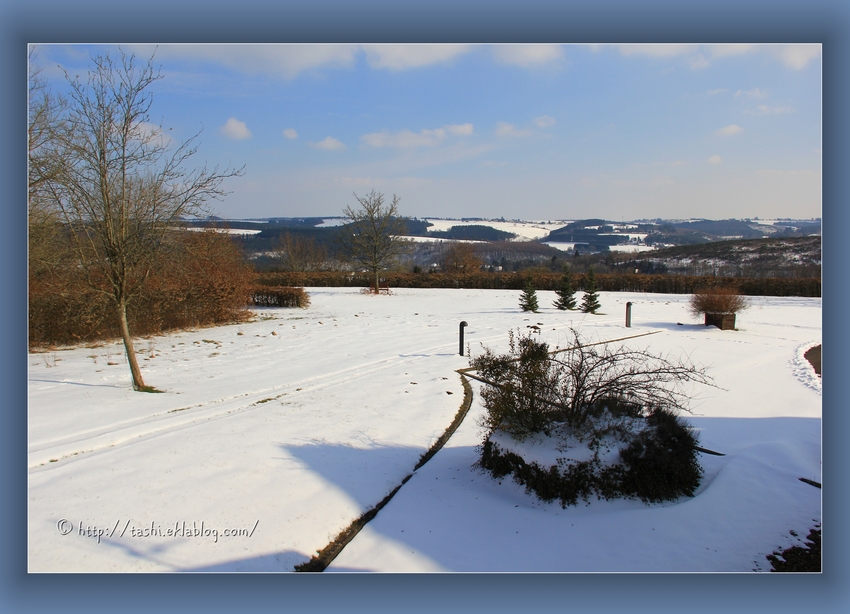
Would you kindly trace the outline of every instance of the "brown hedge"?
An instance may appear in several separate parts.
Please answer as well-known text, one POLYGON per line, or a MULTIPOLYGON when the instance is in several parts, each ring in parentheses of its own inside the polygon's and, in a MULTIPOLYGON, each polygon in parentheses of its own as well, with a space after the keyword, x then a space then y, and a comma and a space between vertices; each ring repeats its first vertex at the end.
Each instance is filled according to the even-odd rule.
MULTIPOLYGON (((146 336, 176 329, 210 325, 241 320, 249 315, 246 309, 251 290, 255 284, 255 274, 231 239, 225 235, 211 232, 175 234, 144 284, 141 293, 128 304, 128 317, 131 333, 135 336, 146 336)), ((50 269, 30 273, 28 293, 29 305, 29 346, 62 345, 116 338, 120 336, 114 304, 108 295, 106 281, 94 279, 94 289, 86 280, 82 271, 69 256, 50 269)))
MULTIPOLYGON (((743 295, 758 296, 788 296, 821 297, 821 280, 816 278, 734 278, 667 275, 627 274, 602 274, 596 273, 597 290, 602 291, 690 294, 701 288, 714 287, 734 288, 743 295)), ((478 272, 463 274, 431 273, 412 273, 387 271, 381 274, 391 288, 457 288, 480 289, 509 289, 522 290, 529 279, 536 290, 556 290, 563 274, 539 269, 516 272, 478 272)), ((369 274, 338 271, 333 272, 261 273, 257 281, 262 285, 269 286, 354 287, 368 287, 370 283, 369 274)), ((585 274, 573 274, 573 285, 580 291, 584 290, 585 274)))

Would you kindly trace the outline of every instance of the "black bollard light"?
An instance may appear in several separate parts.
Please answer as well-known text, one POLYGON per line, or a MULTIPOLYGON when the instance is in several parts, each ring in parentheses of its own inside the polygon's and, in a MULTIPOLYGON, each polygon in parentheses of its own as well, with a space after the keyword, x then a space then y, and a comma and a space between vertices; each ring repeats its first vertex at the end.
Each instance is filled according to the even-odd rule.
POLYGON ((632 302, 627 302, 626 305, 626 315, 625 326, 627 327, 631 327, 631 314, 632 302))
POLYGON ((464 356, 464 328, 469 324, 465 321, 461 321, 459 327, 459 355, 464 356))

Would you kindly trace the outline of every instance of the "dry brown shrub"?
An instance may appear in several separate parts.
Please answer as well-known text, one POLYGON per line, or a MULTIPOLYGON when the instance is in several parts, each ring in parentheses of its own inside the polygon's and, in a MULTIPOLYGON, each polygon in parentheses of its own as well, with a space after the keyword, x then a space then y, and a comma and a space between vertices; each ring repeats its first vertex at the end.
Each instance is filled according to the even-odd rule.
POLYGON ((733 314, 745 310, 749 305, 749 301, 734 288, 713 287, 696 290, 691 298, 689 307, 691 312, 695 317, 704 314, 733 314))
MULTIPOLYGON (((242 320, 249 316, 246 306, 256 282, 253 268, 247 264, 235 243, 224 233, 208 232, 176 232, 169 237, 167 246, 145 280, 142 290, 128 306, 128 318, 134 336, 146 336, 176 329, 211 325, 242 320)), ((51 267, 29 271, 29 342, 31 347, 72 344, 120 337, 120 333, 105 279, 87 279, 80 268, 71 261, 62 261, 51 267)))

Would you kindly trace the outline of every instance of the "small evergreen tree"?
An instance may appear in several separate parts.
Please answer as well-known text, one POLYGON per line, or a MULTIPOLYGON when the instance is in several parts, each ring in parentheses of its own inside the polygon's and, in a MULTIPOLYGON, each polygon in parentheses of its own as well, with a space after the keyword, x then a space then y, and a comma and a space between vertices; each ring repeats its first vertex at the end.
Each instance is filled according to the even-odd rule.
POLYGON ((539 307, 535 288, 533 286, 530 280, 529 280, 522 292, 520 300, 520 308, 524 311, 538 312, 539 307))
POLYGON ((599 310, 601 306, 599 302, 595 277, 592 268, 590 268, 586 277, 584 295, 582 300, 581 309, 582 312, 595 314, 599 310))
POLYGON ((575 310, 577 305, 575 295, 575 290, 572 283, 572 276, 569 272, 569 268, 564 265, 563 275, 556 292, 558 299, 554 302, 554 306, 560 310, 575 310))

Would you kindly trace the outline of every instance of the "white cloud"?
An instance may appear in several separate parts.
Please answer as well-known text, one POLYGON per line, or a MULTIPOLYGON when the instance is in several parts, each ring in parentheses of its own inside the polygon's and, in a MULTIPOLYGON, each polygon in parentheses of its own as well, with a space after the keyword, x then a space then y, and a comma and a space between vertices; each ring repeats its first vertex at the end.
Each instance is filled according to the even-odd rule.
POLYGON ((713 96, 718 95, 722 93, 728 92, 730 90, 723 88, 717 88, 719 89, 715 89, 706 91, 706 95, 709 96, 713 96))
POLYGON ((771 107, 767 105, 760 105, 754 110, 748 110, 744 112, 751 115, 787 114, 795 111, 794 107, 771 107))
POLYGON ((690 58, 690 66, 692 70, 701 70, 707 68, 710 64, 709 60, 703 53, 699 53, 690 58))
POLYGON ((752 44, 715 44, 707 46, 712 58, 717 58, 734 56, 746 54, 755 51, 758 47, 752 44))
POLYGON ((753 53, 767 53, 782 62, 786 67, 796 70, 802 69, 821 54, 821 44, 783 45, 731 44, 711 44, 707 45, 691 44, 629 44, 616 46, 623 56, 640 56, 665 59, 685 57, 694 71, 706 68, 716 60, 753 53))
POLYGON ((220 129, 220 132, 230 139, 241 140, 251 138, 252 134, 244 122, 241 121, 234 117, 230 117, 227 121, 220 129))
POLYGON ((453 44, 388 44, 384 45, 366 45, 362 47, 370 67, 379 69, 402 70, 452 61, 457 57, 466 53, 472 49, 471 45, 453 44))
POLYGON ((667 58, 690 54, 697 50, 697 46, 684 44, 628 44, 617 46, 623 56, 643 56, 661 58, 667 58))
MULTIPOLYGON (((211 62, 247 74, 269 74, 292 80, 303 72, 323 67, 354 67, 359 47, 354 45, 316 44, 165 44, 157 46, 156 55, 157 61, 172 59, 211 62)), ((144 53, 149 55, 151 46, 127 46, 128 50, 140 50, 140 56, 144 53)))
POLYGON ((812 60, 821 55, 821 44, 809 44, 807 45, 784 45, 772 47, 772 53, 780 59, 786 67, 796 70, 802 69, 812 60))
POLYGON ((448 125, 444 127, 450 134, 454 135, 463 136, 467 136, 472 135, 474 129, 473 124, 469 123, 457 125, 448 125))
POLYGON ((722 158, 718 155, 713 155, 707 159, 708 163, 713 165, 717 165, 722 163, 722 158))
POLYGON ((749 98, 764 98, 767 96, 767 92, 758 88, 754 88, 746 91, 739 89, 736 93, 734 97, 737 99, 742 96, 749 98))
POLYGON ((406 129, 395 132, 384 131, 366 134, 361 137, 361 141, 368 146, 379 148, 384 147, 409 148, 436 146, 445 140, 449 135, 456 136, 468 136, 473 134, 474 129, 471 123, 455 125, 448 125, 434 129, 423 129, 418 134, 406 129))
POLYGON ((291 128, 290 128, 283 130, 282 135, 283 137, 289 139, 297 139, 298 135, 296 130, 291 128))
POLYGON ((536 125, 541 128, 550 127, 556 124, 556 120, 552 117, 547 115, 542 116, 538 117, 533 120, 536 125))
POLYGON ((345 149, 345 145, 340 141, 328 135, 325 139, 316 143, 312 143, 311 147, 318 149, 325 150, 340 150, 345 149))
POLYGON ((560 45, 538 44, 533 45, 517 44, 508 44, 504 45, 495 45, 491 46, 493 57, 498 63, 523 67, 539 66, 562 60, 564 56, 564 50, 560 45))
POLYGON ((433 130, 423 129, 419 133, 415 133, 409 130, 404 130, 393 133, 386 131, 364 134, 360 139, 367 145, 378 148, 383 147, 410 148, 424 146, 432 146, 436 145, 446 137, 446 130, 441 128, 433 130))
POLYGON ((154 145, 158 147, 167 147, 171 145, 173 140, 169 135, 165 133, 161 127, 149 122, 140 122, 135 126, 138 128, 140 135, 140 140, 146 143, 154 145))
POLYGON ((735 124, 731 124, 720 129, 714 133, 720 136, 731 136, 740 133, 743 129, 739 125, 735 124))
POLYGON ((498 122, 496 126, 496 135, 502 137, 508 136, 511 137, 526 137, 532 134, 532 130, 523 129, 519 129, 512 124, 505 122, 498 122))

